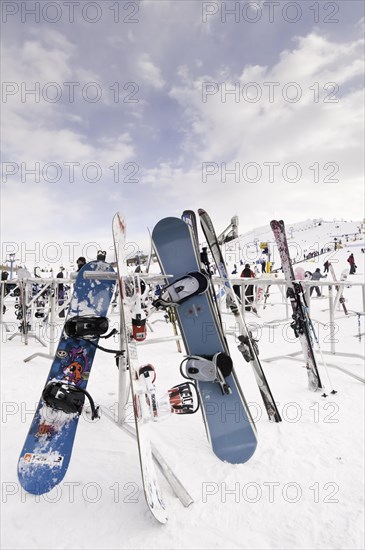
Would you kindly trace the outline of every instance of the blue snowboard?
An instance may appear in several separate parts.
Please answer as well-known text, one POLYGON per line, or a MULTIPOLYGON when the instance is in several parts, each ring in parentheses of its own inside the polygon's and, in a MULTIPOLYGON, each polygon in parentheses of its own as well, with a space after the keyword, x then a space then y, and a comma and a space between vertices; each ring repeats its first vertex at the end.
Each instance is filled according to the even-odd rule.
MULTIPOLYGON (((70 460, 79 417, 78 413, 68 414, 59 410, 55 410, 45 404, 42 397, 39 403, 18 462, 18 475, 21 485, 27 492, 38 495, 48 492, 62 480, 66 473, 70 460)), ((63 330, 55 356, 46 383, 52 380, 64 380, 86 390, 87 384, 96 350, 89 340, 77 339, 67 336, 63 330)), ((83 271, 114 271, 110 265, 102 261, 94 261, 85 265, 78 274, 75 284, 68 314, 66 321, 72 317, 84 315, 106 316, 112 296, 115 285, 114 281, 83 279, 83 271)), ((93 339, 93 343, 97 343, 98 339, 93 339)))
MULTIPOLYGON (((232 391, 231 395, 223 394, 219 384, 212 382, 199 382, 198 386, 203 415, 209 441, 216 456, 223 461, 235 464, 243 463, 250 459, 255 451, 257 445, 256 430, 234 371, 226 379, 232 391)), ((229 353, 226 341, 213 302, 209 293, 204 293, 190 298, 176 307, 177 317, 185 347, 188 355, 211 356, 219 352, 229 353)), ((170 217, 162 220, 155 226, 152 236, 154 247, 157 254, 162 271, 166 274, 172 275, 168 280, 169 285, 189 272, 201 270, 201 265, 197 255, 190 227, 182 219, 170 217)))

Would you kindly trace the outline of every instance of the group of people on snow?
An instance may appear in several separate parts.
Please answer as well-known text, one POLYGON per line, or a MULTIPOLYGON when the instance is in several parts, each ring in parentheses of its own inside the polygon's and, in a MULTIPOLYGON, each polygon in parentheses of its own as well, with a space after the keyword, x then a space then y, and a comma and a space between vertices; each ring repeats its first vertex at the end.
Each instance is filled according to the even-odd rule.
MULTIPOLYGON (((327 277, 331 263, 327 260, 323 263, 324 271, 323 276, 320 268, 316 268, 313 273, 308 270, 304 272, 304 277, 313 281, 319 281, 319 280, 327 277)), ((245 310, 247 311, 254 310, 253 306, 254 298, 254 285, 250 284, 246 284, 245 291, 245 310)), ((246 263, 240 275, 243 278, 255 278, 256 276, 249 263, 246 263)), ((350 265, 350 274, 356 273, 356 266, 353 252, 347 259, 347 261, 350 265)), ((321 297, 322 295, 319 285, 314 285, 310 287, 310 297, 315 290, 317 297, 321 297)), ((241 289, 240 285, 236 284, 233 287, 235 293, 241 301, 241 289)), ((261 258, 260 262, 263 274, 265 272, 266 262, 265 258, 261 258)), ((238 275, 238 269, 236 263, 231 275, 238 275)))

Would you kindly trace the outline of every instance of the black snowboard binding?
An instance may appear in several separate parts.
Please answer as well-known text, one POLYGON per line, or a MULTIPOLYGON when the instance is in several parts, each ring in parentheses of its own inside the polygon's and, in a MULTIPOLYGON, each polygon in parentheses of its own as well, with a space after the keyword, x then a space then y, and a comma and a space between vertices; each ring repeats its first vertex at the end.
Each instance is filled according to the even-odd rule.
POLYGON ((152 303, 156 308, 161 307, 167 307, 173 305, 177 305, 181 304, 190 298, 197 295, 203 294, 208 291, 209 283, 209 279, 207 275, 199 271, 195 271, 189 273, 163 288, 160 297, 152 303))
POLYGON ((231 394, 231 389, 225 379, 231 374, 233 367, 232 358, 224 352, 218 352, 213 357, 201 356, 187 356, 180 365, 180 373, 184 378, 196 380, 202 382, 214 382, 220 384, 223 394, 231 394))
POLYGON ((90 403, 91 411, 91 419, 93 420, 99 417, 99 408, 95 406, 94 402, 90 394, 85 390, 72 384, 62 381, 50 381, 45 387, 42 393, 42 398, 47 405, 56 410, 60 410, 68 414, 76 414, 81 415, 86 395, 90 403))
POLYGON ((69 337, 86 339, 90 339, 97 338, 104 334, 108 331, 109 325, 108 319, 106 317, 86 316, 76 316, 67 320, 65 324, 65 332, 69 337))

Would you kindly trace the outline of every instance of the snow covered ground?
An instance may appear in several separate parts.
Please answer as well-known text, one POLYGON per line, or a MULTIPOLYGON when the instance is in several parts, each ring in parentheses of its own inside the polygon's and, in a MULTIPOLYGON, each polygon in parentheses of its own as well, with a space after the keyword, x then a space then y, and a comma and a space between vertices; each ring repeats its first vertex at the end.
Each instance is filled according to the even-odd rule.
MULTIPOLYGON (((241 466, 221 463, 211 451, 205 435, 201 413, 186 418, 173 416, 151 427, 154 443, 194 499, 190 508, 184 508, 163 477, 159 475, 170 518, 165 526, 159 525, 149 512, 144 500, 136 443, 105 416, 95 423, 81 419, 68 472, 63 482, 49 494, 37 497, 24 493, 17 480, 17 460, 52 361, 39 356, 26 364, 23 360, 33 353, 45 351, 33 338, 26 347, 18 336, 11 341, 2 326, 2 444, 1 449, 2 473, 2 548, 7 549, 142 549, 153 548, 194 549, 223 548, 232 549, 364 549, 364 384, 332 366, 321 370, 329 397, 308 391, 306 371, 300 362, 288 358, 266 363, 265 359, 299 351, 299 341, 294 341, 278 287, 272 287, 267 307, 260 311, 260 319, 250 313, 246 317, 259 338, 260 357, 283 420, 282 424, 273 424, 268 421, 250 365, 244 361, 237 348, 234 335, 227 335, 238 376, 256 423, 258 434, 258 447, 251 460, 241 466), (331 383, 338 393, 330 395, 331 383)), ((328 364, 336 365, 364 378, 364 335, 359 339, 358 332, 364 333, 364 317, 355 314, 364 310, 361 286, 353 286, 343 291, 350 314, 346 317, 341 309, 336 310, 336 356, 325 356, 328 364)), ((182 358, 174 342, 139 346, 140 363, 152 362, 157 370, 157 385, 161 392, 181 381, 178 367, 182 358)), ((112 412, 116 411, 118 374, 113 357, 97 351, 88 388, 96 401, 112 412)), ((306 250, 318 242, 321 247, 331 240, 329 236, 353 231, 349 223, 337 229, 331 225, 315 227, 299 228, 293 231, 293 238, 306 250)), ((356 275, 349 276, 349 282, 363 282, 365 256, 359 251, 364 245, 364 240, 350 241, 332 257, 337 275, 345 268, 349 249, 354 252, 358 269, 356 275)), ((330 351, 328 300, 312 298, 311 314, 319 335, 322 351, 330 351)), ((159 313, 151 317, 152 337, 172 335, 172 328, 159 313)), ((305 268, 322 267, 325 255, 300 265, 305 268)), ((227 332, 235 332, 233 317, 225 312, 224 321, 227 332)), ((4 316, 4 321, 13 321, 12 307, 4 316)), ((259 240, 269 238, 269 232, 262 231, 259 240)), ((113 312, 110 322, 117 322, 118 314, 113 312)), ((128 408, 127 421, 134 424, 128 408)))

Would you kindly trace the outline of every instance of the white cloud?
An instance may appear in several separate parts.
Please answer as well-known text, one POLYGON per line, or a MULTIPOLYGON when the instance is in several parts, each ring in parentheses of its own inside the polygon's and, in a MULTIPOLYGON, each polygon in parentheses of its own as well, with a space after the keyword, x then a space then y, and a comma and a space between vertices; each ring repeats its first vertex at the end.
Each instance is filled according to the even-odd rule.
MULTIPOLYGON (((177 196, 182 188, 185 195, 194 199, 199 196, 214 207, 218 200, 220 210, 231 211, 233 205, 241 204, 243 209, 248 209, 248 218, 254 223, 254 203, 264 201, 269 213, 271 208, 298 209, 298 215, 303 209, 321 211, 329 208, 334 215, 344 209, 343 192, 361 201, 362 191, 363 125, 363 92, 352 84, 362 73, 362 39, 347 43, 337 43, 311 32, 308 36, 296 38, 294 49, 283 52, 278 63, 272 67, 248 66, 244 68, 240 77, 231 76, 222 84, 232 91, 236 85, 240 91, 237 103, 231 93, 222 102, 221 87, 217 93, 202 100, 202 83, 207 81, 221 83, 215 75, 205 75, 193 81, 186 67, 178 69, 184 80, 180 85, 171 88, 170 94, 184 110, 179 129, 185 131, 185 166, 190 166, 184 174, 173 164, 151 171, 145 181, 154 185, 165 186, 168 194, 177 196), (261 100, 254 102, 245 101, 242 91, 248 82, 253 82, 262 94, 261 100), (201 164, 210 162, 217 166, 217 174, 208 176, 206 183, 202 181, 201 164), (226 176, 226 182, 222 181, 222 162, 231 171, 239 164, 240 172, 237 183, 233 174, 226 176), (263 164, 279 162, 274 182, 269 183, 269 167, 263 164), (255 168, 247 169, 248 163, 256 163, 262 171, 262 177, 255 182, 255 168), (291 169, 288 163, 294 163, 300 167, 301 177, 298 183, 291 183, 295 178, 295 165, 291 169), (273 101, 269 102, 269 82, 275 83, 273 101), (298 89, 301 95, 300 101, 291 102, 298 89), (301 195, 300 202, 295 199, 299 190, 301 195)), ((362 215, 360 203, 345 204, 354 217, 362 215)), ((247 97, 254 88, 245 92, 247 97)))
POLYGON ((165 83, 161 76, 161 72, 159 68, 151 60, 149 54, 144 53, 140 57, 138 61, 139 77, 154 88, 160 90, 164 87, 165 83))

